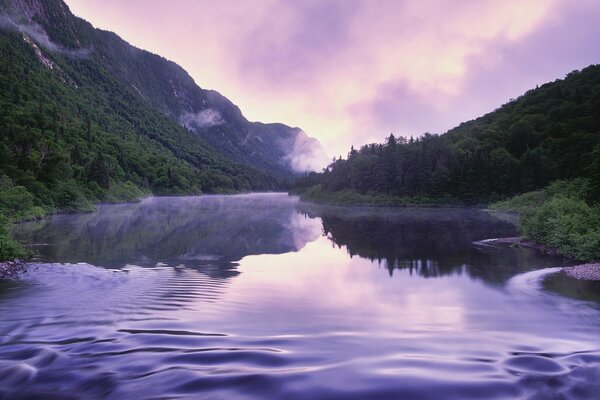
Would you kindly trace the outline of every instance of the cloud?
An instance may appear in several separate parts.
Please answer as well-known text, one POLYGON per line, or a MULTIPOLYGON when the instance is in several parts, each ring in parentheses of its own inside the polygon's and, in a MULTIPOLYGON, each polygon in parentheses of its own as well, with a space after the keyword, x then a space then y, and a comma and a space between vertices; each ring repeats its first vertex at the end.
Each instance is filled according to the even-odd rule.
POLYGON ((463 96, 470 60, 481 56, 488 46, 498 40, 513 43, 533 32, 558 2, 550 0, 534 0, 525 4, 515 1, 484 0, 477 2, 451 1, 394 1, 383 0, 376 2, 363 1, 343 2, 321 2, 307 1, 270 5, 270 11, 256 21, 257 28, 244 32, 232 39, 231 63, 237 68, 230 68, 229 73, 268 113, 279 114, 284 122, 300 126, 323 141, 328 149, 345 154, 351 144, 358 145, 382 138, 391 132, 406 135, 447 129, 456 116, 470 116, 469 111, 458 106, 463 96))
POLYGON ((19 32, 29 37, 40 46, 46 50, 54 53, 58 53, 69 58, 80 59, 89 57, 92 49, 68 49, 50 40, 46 32, 40 25, 33 23, 29 23, 25 24, 16 22, 13 18, 7 15, 0 15, 0 29, 10 30, 19 32))
POLYGON ((344 67, 337 63, 340 54, 348 47, 353 39, 352 22, 360 11, 360 2, 353 0, 335 0, 321 1, 312 0, 295 2, 279 2, 268 6, 268 11, 264 16, 264 21, 259 21, 246 32, 238 37, 231 38, 233 46, 237 49, 233 66, 238 74, 248 77, 254 82, 283 89, 314 82, 319 76, 315 71, 338 70, 344 67))
POLYGON ((176 6, 163 2, 103 0, 66 0, 76 13, 107 29, 114 30, 136 45, 171 58, 188 70, 200 86, 216 88, 238 105, 250 120, 275 121, 301 127, 312 136, 317 137, 331 154, 346 154, 350 146, 381 140, 391 132, 401 135, 416 135, 427 131, 442 132, 467 119, 471 119, 495 108, 538 84, 564 76, 567 72, 599 61, 600 2, 593 0, 570 1, 566 0, 484 0, 474 1, 452 0, 303 0, 282 2, 278 0, 242 0, 235 2, 180 0, 176 6), (132 22, 132 13, 139 17, 132 22))
POLYGON ((462 62, 463 73, 454 79, 454 89, 445 91, 444 86, 420 86, 403 77, 380 84, 375 94, 355 103, 348 107, 347 111, 360 127, 368 126, 379 131, 378 141, 387 133, 392 132, 405 135, 416 135, 426 132, 442 133, 464 121, 472 119, 491 111, 539 84, 564 77, 567 73, 600 61, 600 48, 596 44, 600 34, 600 26, 596 23, 600 18, 600 3, 584 0, 575 6, 571 3, 561 3, 547 13, 544 22, 517 39, 507 35, 500 35, 482 44, 478 51, 468 54, 462 62))
POLYGON ((219 111, 214 109, 208 108, 195 113, 186 113, 182 114, 179 118, 180 124, 190 129, 197 128, 206 128, 219 125, 224 122, 219 111))
POLYGON ((283 157, 283 161, 291 167, 294 171, 299 172, 321 171, 330 161, 325 151, 318 140, 310 137, 302 130, 294 128, 297 131, 291 143, 280 143, 288 155, 283 157))

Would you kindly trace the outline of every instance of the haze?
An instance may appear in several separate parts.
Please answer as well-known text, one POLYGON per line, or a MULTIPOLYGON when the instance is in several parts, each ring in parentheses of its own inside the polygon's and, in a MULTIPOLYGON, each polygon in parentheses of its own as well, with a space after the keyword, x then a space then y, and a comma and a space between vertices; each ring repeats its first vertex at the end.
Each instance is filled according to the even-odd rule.
POLYGON ((260 0, 227 2, 186 0, 168 1, 66 0, 73 12, 100 28, 113 31, 134 45, 169 58, 184 67, 201 87, 218 90, 237 104, 249 119, 298 126, 321 141, 330 155, 346 154, 350 146, 379 141, 392 132, 398 135, 416 136, 425 132, 441 133, 461 122, 482 115, 541 83, 564 77, 566 71, 582 68, 597 61, 600 51, 596 39, 600 33, 600 2, 588 0, 574 2, 563 0, 528 1, 506 0, 470 1, 369 1, 365 0, 291 1, 260 0))

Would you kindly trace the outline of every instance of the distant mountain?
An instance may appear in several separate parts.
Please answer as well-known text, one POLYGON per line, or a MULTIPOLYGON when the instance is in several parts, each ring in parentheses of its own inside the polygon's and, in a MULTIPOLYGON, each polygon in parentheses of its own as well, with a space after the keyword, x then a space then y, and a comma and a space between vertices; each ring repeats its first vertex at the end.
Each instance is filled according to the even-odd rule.
POLYGON ((221 153, 236 161, 248 163, 265 170, 285 174, 320 169, 329 159, 317 139, 310 139, 300 128, 294 128, 281 124, 266 124, 248 121, 236 105, 216 91, 201 89, 182 67, 159 56, 134 48, 113 33, 93 29, 85 21, 73 19, 86 28, 95 39, 91 44, 102 57, 104 66, 121 82, 131 87, 143 98, 163 113, 199 135, 221 153), (309 163, 299 163, 294 161, 303 156, 309 163))
POLYGON ((406 200, 421 203, 459 203, 482 204, 516 194, 543 188, 553 181, 580 177, 588 179, 593 193, 600 196, 600 65, 592 65, 582 70, 569 73, 565 79, 545 84, 528 92, 480 118, 464 123, 441 135, 424 134, 416 140, 395 137, 391 135, 384 144, 371 144, 349 152, 347 159, 341 159, 328 166, 324 173, 311 175, 297 184, 299 188, 306 191, 309 197, 325 201, 342 202, 401 202, 406 200))
POLYGON ((328 159, 318 141, 309 138, 300 129, 278 124, 266 124, 249 122, 242 114, 238 107, 216 91, 201 89, 181 66, 159 56, 133 47, 113 33, 96 29, 89 23, 74 16, 62 0, 0 0, 0 26, 6 31, 18 32, 35 44, 45 59, 39 59, 49 67, 54 63, 59 67, 57 72, 66 82, 96 84, 92 70, 100 70, 111 78, 112 83, 127 87, 128 91, 137 96, 150 106, 197 134, 215 150, 235 162, 248 163, 264 171, 281 176, 288 176, 311 169, 312 165, 296 162, 300 154, 309 160, 317 160, 311 164, 321 164, 328 159), (88 71, 74 70, 68 64, 88 64, 88 71))
POLYGON ((0 0, 0 172, 0 184, 23 187, 33 196, 33 203, 48 208, 77 208, 87 201, 112 200, 131 197, 140 190, 158 193, 207 193, 281 189, 298 173, 311 168, 310 160, 324 160, 326 156, 320 144, 299 129, 280 124, 263 124, 246 120, 237 106, 215 91, 201 89, 180 66, 161 57, 131 46, 113 33, 96 29, 89 23, 73 15, 62 0, 0 0))

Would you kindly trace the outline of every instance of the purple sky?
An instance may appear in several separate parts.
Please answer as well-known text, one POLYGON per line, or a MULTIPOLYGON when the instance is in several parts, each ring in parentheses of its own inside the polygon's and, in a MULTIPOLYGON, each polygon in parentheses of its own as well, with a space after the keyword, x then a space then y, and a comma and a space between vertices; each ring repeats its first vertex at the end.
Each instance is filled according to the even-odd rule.
POLYGON ((169 58, 183 66, 201 87, 218 90, 240 106, 247 118, 267 122, 281 122, 300 127, 321 141, 330 155, 346 154, 350 146, 381 140, 391 132, 407 136, 428 132, 441 133, 463 121, 482 115, 539 84, 563 77, 570 71, 600 62, 600 1, 594 0, 413 0, 240 0, 236 1, 166 0, 66 0, 73 12, 100 28, 114 31, 132 44, 169 58))

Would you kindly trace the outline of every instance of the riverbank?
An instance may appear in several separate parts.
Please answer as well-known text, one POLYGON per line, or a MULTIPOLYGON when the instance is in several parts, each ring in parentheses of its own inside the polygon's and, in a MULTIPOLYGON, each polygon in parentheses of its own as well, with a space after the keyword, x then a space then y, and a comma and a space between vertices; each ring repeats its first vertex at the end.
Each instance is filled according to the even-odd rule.
MULTIPOLYGON (((571 262, 576 262, 571 257, 550 246, 523 239, 518 237, 508 237, 506 238, 497 238, 484 240, 480 243, 493 244, 501 244, 511 246, 516 246, 530 248, 551 256, 563 257, 571 262)), ((590 281, 600 281, 600 261, 594 262, 563 267, 561 271, 571 278, 590 281)))
POLYGON ((556 249, 550 246, 521 238, 522 237, 508 237, 506 238, 499 238, 489 239, 482 241, 483 243, 494 244, 502 244, 512 246, 517 246, 529 248, 534 249, 548 255, 553 256, 561 256, 569 259, 571 258, 556 249))
POLYGON ((570 267, 564 267, 563 272, 568 276, 575 279, 591 281, 600 281, 600 262, 593 262, 595 263, 590 263, 578 265, 570 267))
POLYGON ((20 260, 16 259, 11 261, 0 262, 0 279, 5 279, 14 277, 20 273, 27 271, 28 264, 20 260))
POLYGON ((443 208, 455 208, 468 206, 450 198, 432 198, 424 196, 407 196, 401 197, 378 194, 362 194, 349 189, 333 192, 322 191, 318 186, 302 190, 291 190, 288 194, 299 196, 301 201, 310 202, 320 204, 340 206, 390 207, 420 207, 443 208))
MULTIPOLYGON (((325 194, 321 190, 309 191, 293 192, 289 193, 299 195, 301 201, 312 203, 336 206, 379 207, 429 207, 436 208, 449 207, 453 208, 464 207, 464 205, 436 203, 432 202, 431 199, 419 198, 397 198, 382 196, 362 195, 352 191, 342 191, 331 194, 325 194)), ((511 246, 519 246, 534 249, 549 256, 560 257, 570 260, 575 263, 576 259, 570 255, 552 246, 534 241, 525 239, 521 237, 508 237, 506 238, 497 238, 481 241, 481 243, 494 244, 501 244, 511 246)), ((564 267, 563 270, 569 277, 582 280, 600 280, 600 262, 594 262, 574 266, 564 267)), ((490 212, 512 213, 515 215, 521 215, 518 211, 513 209, 505 210, 489 209, 490 212)))

